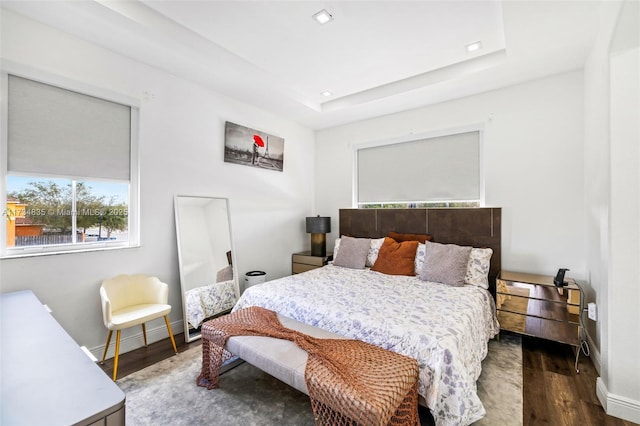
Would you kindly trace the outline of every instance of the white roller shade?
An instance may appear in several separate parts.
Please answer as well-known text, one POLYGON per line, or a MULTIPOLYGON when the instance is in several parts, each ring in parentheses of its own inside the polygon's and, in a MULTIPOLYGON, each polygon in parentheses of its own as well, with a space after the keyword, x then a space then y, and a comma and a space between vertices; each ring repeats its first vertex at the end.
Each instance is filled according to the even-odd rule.
POLYGON ((479 131, 471 132, 361 149, 357 152, 358 170, 358 203, 429 201, 480 200, 480 154, 479 131))
POLYGON ((38 175, 61 176, 72 178, 97 178, 129 181, 130 168, 131 107, 15 76, 10 74, 8 98, 8 171, 38 175))

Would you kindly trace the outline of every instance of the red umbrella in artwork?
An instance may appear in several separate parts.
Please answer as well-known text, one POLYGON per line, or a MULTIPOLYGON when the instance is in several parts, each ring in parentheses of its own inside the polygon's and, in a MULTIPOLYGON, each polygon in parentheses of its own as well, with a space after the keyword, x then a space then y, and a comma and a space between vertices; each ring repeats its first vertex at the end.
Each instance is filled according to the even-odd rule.
POLYGON ((259 135, 255 134, 253 135, 254 143, 254 144, 258 146, 259 147, 264 147, 265 145, 265 144, 263 140, 259 135))

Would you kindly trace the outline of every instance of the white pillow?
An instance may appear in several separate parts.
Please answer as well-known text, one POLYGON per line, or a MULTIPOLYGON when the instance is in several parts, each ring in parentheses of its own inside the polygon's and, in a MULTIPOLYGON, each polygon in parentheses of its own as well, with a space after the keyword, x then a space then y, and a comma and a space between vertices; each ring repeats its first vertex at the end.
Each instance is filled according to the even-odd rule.
POLYGON ((369 251, 367 257, 365 266, 369 267, 373 266, 378 257, 379 251, 381 247, 384 242, 385 238, 373 239, 370 240, 370 246, 369 251))
POLYGON ((469 258, 465 279, 465 283, 487 289, 489 288, 488 276, 490 268, 490 261, 493 251, 491 248, 472 248, 469 258))
POLYGON ((334 257, 334 260, 338 253, 341 239, 339 238, 338 238, 335 240, 333 254, 333 259, 334 257))
POLYGON ((414 260, 415 268, 415 275, 419 276, 423 266, 422 266, 424 262, 426 249, 426 245, 423 243, 419 243, 416 251, 415 262, 414 260))

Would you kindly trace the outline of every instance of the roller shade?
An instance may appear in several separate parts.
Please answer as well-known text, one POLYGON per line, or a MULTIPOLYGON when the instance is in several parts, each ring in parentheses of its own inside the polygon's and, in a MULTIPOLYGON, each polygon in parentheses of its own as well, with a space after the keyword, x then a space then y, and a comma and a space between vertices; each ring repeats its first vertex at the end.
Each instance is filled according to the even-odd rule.
POLYGON ((446 136, 360 149, 357 153, 358 171, 357 175, 358 185, 357 195, 358 203, 430 201, 480 200, 480 148, 479 131, 446 136))
POLYGON ((130 177, 131 125, 131 107, 16 76, 8 75, 8 171, 36 175, 62 176, 76 179, 96 178, 128 181, 130 177))

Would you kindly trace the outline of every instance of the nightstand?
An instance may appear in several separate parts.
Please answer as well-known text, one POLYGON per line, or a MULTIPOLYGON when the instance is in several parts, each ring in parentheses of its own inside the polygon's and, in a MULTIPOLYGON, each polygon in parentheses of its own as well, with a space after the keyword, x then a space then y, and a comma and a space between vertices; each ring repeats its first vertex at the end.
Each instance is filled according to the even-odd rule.
POLYGON ((581 288, 573 278, 565 278, 567 285, 562 287, 555 286, 552 276, 548 276, 506 271, 501 271, 497 279, 496 304, 498 318, 501 329, 527 335, 555 341, 571 345, 576 348, 576 371, 579 372, 577 365, 579 353, 581 349, 583 327, 581 314, 584 302, 584 296, 581 288))
POLYGON ((333 259, 333 253, 329 252, 324 256, 312 256, 310 251, 304 251, 306 252, 294 253, 292 256, 292 273, 295 274, 318 268, 323 266, 333 259))

